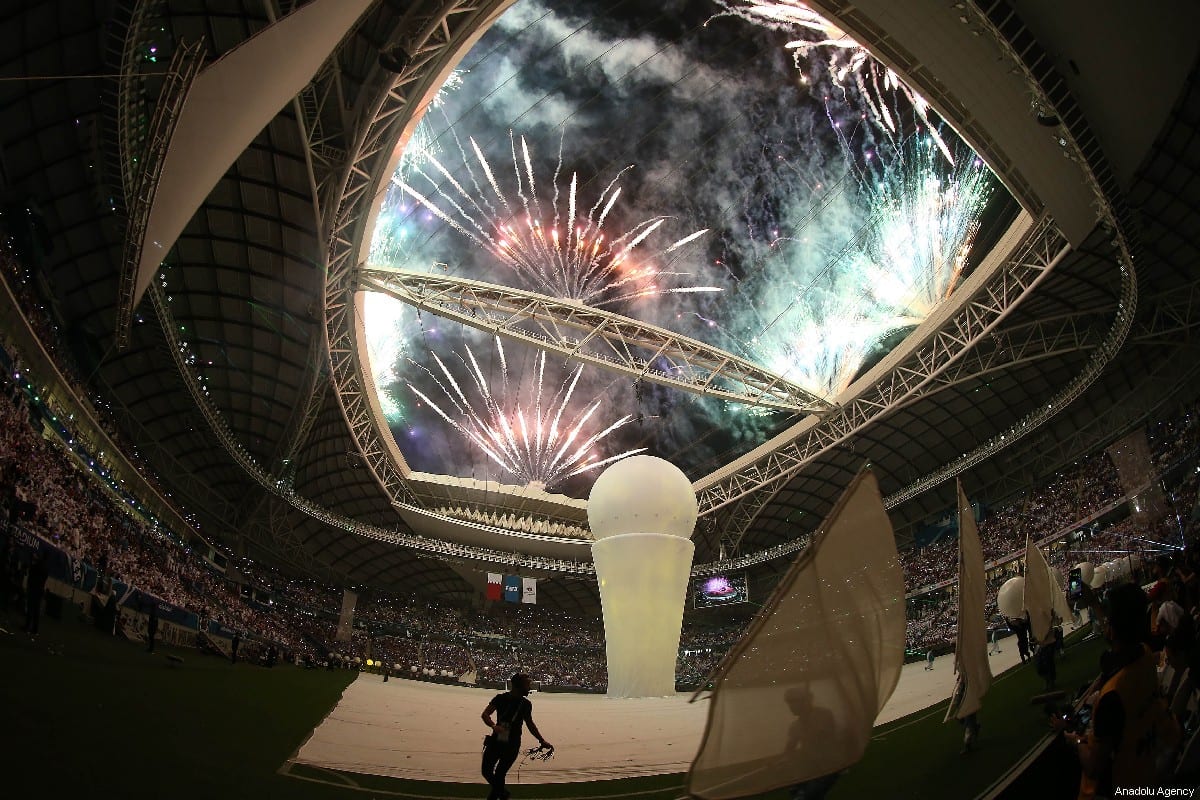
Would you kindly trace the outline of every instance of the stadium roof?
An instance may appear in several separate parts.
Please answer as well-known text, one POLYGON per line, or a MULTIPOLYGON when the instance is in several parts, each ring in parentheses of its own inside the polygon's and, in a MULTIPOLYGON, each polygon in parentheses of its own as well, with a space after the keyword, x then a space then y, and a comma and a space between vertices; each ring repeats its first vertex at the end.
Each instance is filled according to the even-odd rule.
MULTIPOLYGON (((374 3, 306 88, 280 111, 236 160, 187 225, 146 298, 135 308, 128 346, 118 347, 117 333, 127 228, 146 198, 138 158, 151 160, 182 45, 199 43, 199 59, 208 64, 301 4, 236 0, 212 7, 162 0, 155 2, 10 4, 0 19, 0 180, 6 224, 15 230, 75 360, 159 478, 200 522, 200 531, 258 559, 348 583, 413 588, 459 600, 482 590, 482 571, 513 568, 512 556, 488 559, 462 549, 435 554, 387 540, 387 531, 536 557, 542 544, 437 516, 398 510, 378 479, 394 472, 388 447, 359 425, 341 373, 330 309, 354 291, 352 273, 340 273, 334 255, 361 247, 368 209, 353 193, 388 179, 395 143, 436 82, 507 3, 383 2, 374 3), (412 63, 381 66, 380 54, 407 49, 412 63)), ((1199 362, 1192 347, 1200 224, 1200 89, 1196 81, 1196 7, 1178 1, 1149 20, 1131 4, 1106 3, 1081 20, 1040 2, 856 2, 852 11, 831 0, 816 6, 912 82, 988 161, 1028 213, 1024 223, 1040 243, 974 272, 978 294, 961 293, 859 382, 859 401, 800 421, 784 440, 696 482, 703 500, 696 563, 713 562, 722 543, 745 556, 804 536, 865 461, 876 471, 900 536, 953 505, 953 482, 931 478, 960 472, 972 498, 995 503, 1197 394, 1199 362), (898 392, 896 380, 928 370, 898 392), (954 330, 972 346, 953 346, 954 330)), ((398 495, 415 507, 464 504, 582 524, 580 504, 557 505, 529 494, 514 499, 485 485, 447 488, 433 480, 408 482, 398 495)), ((570 610, 597 608, 594 579, 528 562, 521 571, 542 576, 538 600, 570 610)), ((764 579, 784 565, 778 558, 757 568, 764 579)), ((564 558, 562 542, 546 545, 546 555, 564 558)))

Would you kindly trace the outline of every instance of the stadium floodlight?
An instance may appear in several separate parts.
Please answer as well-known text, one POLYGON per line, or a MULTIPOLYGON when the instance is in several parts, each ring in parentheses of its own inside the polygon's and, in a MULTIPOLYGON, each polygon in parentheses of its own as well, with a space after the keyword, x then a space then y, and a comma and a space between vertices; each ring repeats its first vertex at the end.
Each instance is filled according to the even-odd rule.
POLYGON ((675 666, 681 633, 683 608, 695 546, 690 540, 697 517, 697 499, 691 484, 683 472, 668 462, 651 456, 637 455, 618 461, 601 474, 592 488, 587 506, 589 524, 596 540, 591 548, 602 602, 605 633, 609 697, 644 697, 672 695, 675 687, 675 666))

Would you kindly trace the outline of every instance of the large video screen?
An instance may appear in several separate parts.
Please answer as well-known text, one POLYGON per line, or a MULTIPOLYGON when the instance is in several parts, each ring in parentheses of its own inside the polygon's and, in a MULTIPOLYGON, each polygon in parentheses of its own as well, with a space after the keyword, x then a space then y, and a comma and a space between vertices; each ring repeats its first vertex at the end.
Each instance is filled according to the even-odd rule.
POLYGON ((715 575, 696 579, 693 585, 693 604, 695 608, 705 608, 717 606, 724 606, 747 602, 749 598, 747 574, 742 573, 723 575, 715 575))

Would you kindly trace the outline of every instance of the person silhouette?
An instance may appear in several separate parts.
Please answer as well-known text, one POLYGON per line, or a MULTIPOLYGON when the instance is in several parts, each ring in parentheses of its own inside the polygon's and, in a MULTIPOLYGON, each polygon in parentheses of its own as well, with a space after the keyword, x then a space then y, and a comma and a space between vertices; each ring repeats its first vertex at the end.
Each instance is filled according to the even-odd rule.
MULTIPOLYGON (((802 753, 817 748, 823 751, 830 751, 829 745, 837 741, 839 734, 837 723, 833 713, 830 709, 816 705, 812 690, 806 683, 788 689, 784 699, 795 719, 789 727, 785 751, 802 753)), ((840 773, 836 770, 791 786, 789 790, 789 800, 820 800, 830 791, 840 773)))
POLYGON ((147 624, 147 652, 154 653, 157 634, 159 625, 158 610, 158 602, 155 600, 150 602, 149 607, 149 614, 147 624))
POLYGON ((522 726, 526 726, 544 748, 554 748, 551 744, 543 738, 531 717, 532 704, 527 698, 532 686, 531 678, 522 672, 512 675, 509 691, 495 696, 480 715, 482 719, 493 732, 485 738, 482 760, 482 775, 491 787, 487 800, 507 800, 509 793, 505 787, 505 776, 519 755, 522 726), (492 721, 492 713, 496 713, 496 722, 492 721))

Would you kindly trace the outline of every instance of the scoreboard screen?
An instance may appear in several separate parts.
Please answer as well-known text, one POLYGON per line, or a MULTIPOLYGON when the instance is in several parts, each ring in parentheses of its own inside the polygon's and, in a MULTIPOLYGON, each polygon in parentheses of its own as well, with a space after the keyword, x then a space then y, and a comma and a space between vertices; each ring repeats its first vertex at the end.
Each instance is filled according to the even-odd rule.
POLYGON ((693 604, 695 608, 702 608, 731 605, 749 601, 748 584, 746 573, 735 573, 737 574, 716 575, 699 578, 695 580, 693 588, 693 604))

